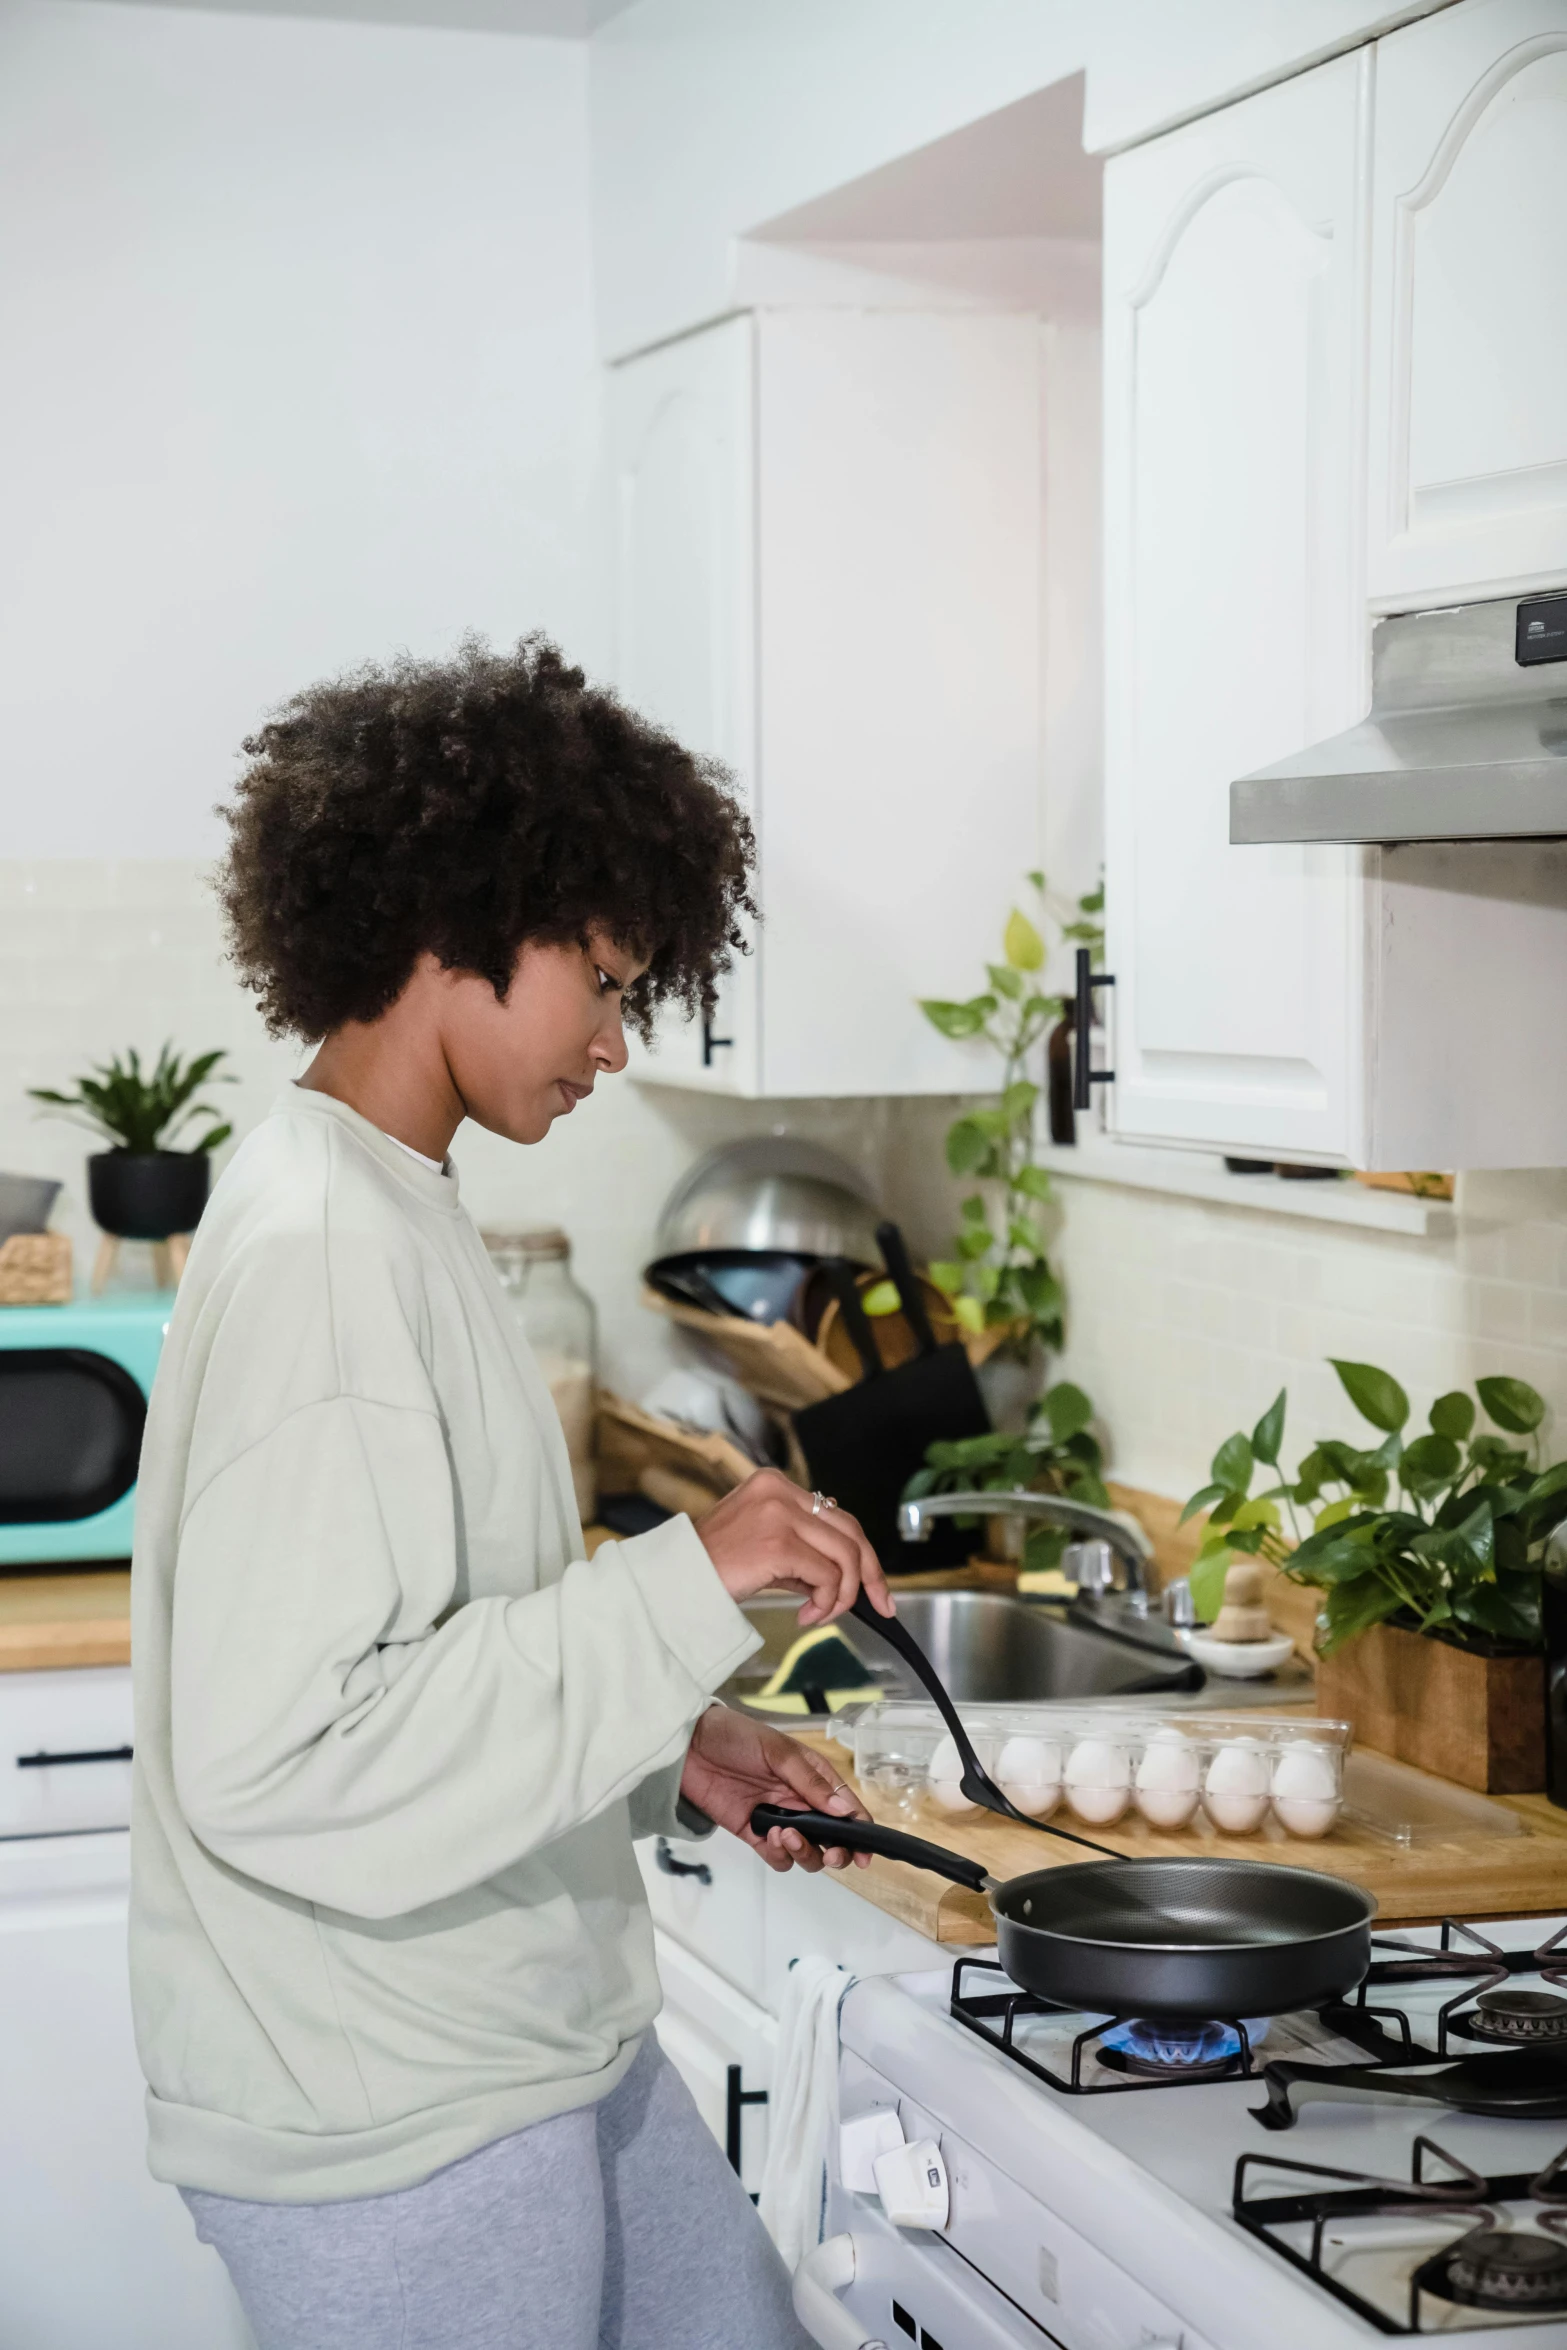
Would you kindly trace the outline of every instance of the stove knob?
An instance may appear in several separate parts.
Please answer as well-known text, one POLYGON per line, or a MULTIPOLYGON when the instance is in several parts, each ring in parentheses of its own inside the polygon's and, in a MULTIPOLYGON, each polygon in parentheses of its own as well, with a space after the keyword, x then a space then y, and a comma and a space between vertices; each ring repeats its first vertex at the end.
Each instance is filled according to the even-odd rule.
POLYGON ((878 2156, 874 2163, 875 2185, 887 2216, 897 2227, 936 2230, 946 2227, 949 2215, 949 2187, 946 2169, 937 2140, 927 2138, 894 2148, 878 2156))

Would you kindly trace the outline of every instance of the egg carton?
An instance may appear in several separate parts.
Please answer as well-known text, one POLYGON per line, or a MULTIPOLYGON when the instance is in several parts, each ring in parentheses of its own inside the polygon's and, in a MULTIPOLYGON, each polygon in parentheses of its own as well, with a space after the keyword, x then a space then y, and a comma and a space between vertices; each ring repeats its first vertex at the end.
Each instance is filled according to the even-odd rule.
MULTIPOLYGON (((1318 1717, 1200 1714, 1174 1716, 1040 1705, 960 1707, 960 1716, 986 1768, 1018 1809, 1040 1820, 1060 1811, 1087 1826, 1109 1827, 1132 1812, 1163 1832, 1182 1829, 1204 1817, 1223 1835, 1255 1834, 1271 1821, 1287 1835, 1312 1840, 1329 1833, 1343 1808, 1345 1756, 1351 1740, 1351 1725, 1318 1717)), ((954 1814, 974 1808, 962 1793, 957 1752, 933 1706, 893 1700, 866 1707, 842 1734, 852 1736, 856 1773, 863 1784, 899 1809, 954 1814)))

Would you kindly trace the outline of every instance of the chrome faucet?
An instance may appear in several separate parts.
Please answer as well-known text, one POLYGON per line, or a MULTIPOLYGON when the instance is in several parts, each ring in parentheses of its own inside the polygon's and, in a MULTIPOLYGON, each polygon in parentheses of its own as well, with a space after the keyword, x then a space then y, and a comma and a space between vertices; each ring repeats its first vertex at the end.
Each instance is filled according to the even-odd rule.
POLYGON ((1080 1539, 1068 1549, 1068 1559, 1076 1550, 1083 1571, 1076 1577, 1081 1591, 1103 1597, 1109 1585, 1107 1550, 1121 1562, 1124 1576, 1124 1597, 1135 1613, 1145 1613, 1152 1545, 1139 1527, 1105 1511, 1067 1497, 1012 1489, 987 1492, 945 1493, 902 1502, 898 1514, 899 1533, 905 1541, 918 1544, 928 1539, 932 1518, 959 1515, 1017 1515, 1064 1528, 1080 1539))

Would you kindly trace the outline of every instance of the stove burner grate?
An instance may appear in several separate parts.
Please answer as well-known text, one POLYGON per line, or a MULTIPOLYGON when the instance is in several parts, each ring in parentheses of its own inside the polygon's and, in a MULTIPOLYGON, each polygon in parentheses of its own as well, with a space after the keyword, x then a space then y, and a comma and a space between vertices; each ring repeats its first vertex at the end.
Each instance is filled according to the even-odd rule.
MULTIPOLYGON (((1193 2023, 1161 2019, 1096 2018, 1073 2036, 1066 2070, 1046 2063, 1019 2044, 1018 2027, 1031 2019, 1078 2015, 1015 1987, 996 1960, 966 1957, 954 1963, 949 2006, 951 2018, 1052 2090, 1071 2095, 1117 2094, 1258 2077, 1263 2069, 1255 2051, 1268 2026, 1258 2019, 1220 2018, 1193 2023), (1084 2078, 1092 2068, 1120 2077, 1084 2078)), ((1405 2019, 1398 2011, 1335 2005, 1321 2010, 1319 2019, 1366 2050, 1368 2061, 1381 2066, 1417 2055, 1405 2019), (1398 2042, 1388 2035, 1386 2024, 1400 2033, 1398 2042)))
POLYGON ((1448 2330, 1443 2320, 1425 2324, 1422 2303, 1430 2299, 1502 2314, 1545 2317, 1567 2309, 1567 2146, 1538 2174, 1482 2176, 1426 2136, 1416 2136, 1408 2182, 1266 2154, 1244 2153, 1235 2166, 1232 2213, 1241 2226, 1382 2332, 1421 2335, 1448 2330), (1445 2214, 1472 2224, 1413 2271, 1409 2281, 1408 2324, 1403 2327, 1333 2274, 1323 2262, 1324 2237, 1332 2223, 1382 2216, 1431 2218, 1445 2214), (1280 2172, 1305 2185, 1283 2195, 1261 2196, 1252 2187, 1252 2173, 1280 2172), (1539 2206, 1536 2225, 1508 2227, 1497 2207, 1528 2200, 1539 2206), (1310 2225, 1309 2249, 1301 2251, 1272 2230, 1302 2222, 1310 2225))
POLYGON ((1559 1929, 1539 1946, 1526 1950, 1503 1948, 1478 1928, 1450 1918, 1442 1922, 1440 1946, 1433 1948, 1390 1934, 1374 1938, 1372 1963, 1354 1998, 1363 2007, 1370 1989, 1449 1980, 1462 1985, 1442 2007, 1437 2020, 1436 2055, 1450 2055, 1449 2035, 1510 2046, 1567 2046, 1567 1999, 1556 1995, 1567 1991, 1567 1926, 1559 1929), (1511 1987, 1511 1976, 1536 1973, 1550 1989, 1542 1992, 1511 1987))

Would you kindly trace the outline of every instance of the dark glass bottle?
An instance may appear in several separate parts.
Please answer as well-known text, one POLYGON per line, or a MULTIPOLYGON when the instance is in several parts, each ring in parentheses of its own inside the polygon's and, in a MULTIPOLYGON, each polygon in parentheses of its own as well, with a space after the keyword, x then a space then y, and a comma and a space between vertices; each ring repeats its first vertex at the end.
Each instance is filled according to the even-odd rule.
POLYGON ((1542 1625, 1546 1655, 1546 1707, 1547 1793, 1552 1803, 1567 1810, 1567 1527, 1558 1528, 1546 1544, 1542 1572, 1542 1625))
POLYGON ((1049 1033, 1046 1048, 1047 1102, 1050 1140, 1055 1145, 1075 1145, 1076 1139, 1073 1099, 1073 1051, 1074 1017, 1070 1007, 1049 1033))

